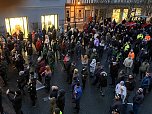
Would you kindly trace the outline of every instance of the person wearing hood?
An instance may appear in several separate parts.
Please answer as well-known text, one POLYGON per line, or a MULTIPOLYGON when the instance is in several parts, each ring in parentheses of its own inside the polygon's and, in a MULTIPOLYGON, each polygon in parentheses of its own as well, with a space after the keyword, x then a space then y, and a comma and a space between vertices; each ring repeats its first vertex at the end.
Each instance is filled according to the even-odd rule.
POLYGON ((65 91, 66 90, 62 89, 60 90, 59 90, 56 102, 57 103, 57 107, 61 110, 62 113, 64 113, 65 101, 65 91))
POLYGON ((94 75, 95 70, 96 66, 96 59, 92 59, 92 62, 90 64, 90 76, 93 77, 94 75))
POLYGON ((121 81, 121 82, 117 84, 115 89, 115 93, 121 96, 122 102, 124 103, 126 98, 127 92, 127 90, 124 84, 124 81, 121 81))
POLYGON ((58 90, 58 86, 52 86, 51 88, 52 90, 50 94, 50 98, 55 97, 57 100, 58 90))

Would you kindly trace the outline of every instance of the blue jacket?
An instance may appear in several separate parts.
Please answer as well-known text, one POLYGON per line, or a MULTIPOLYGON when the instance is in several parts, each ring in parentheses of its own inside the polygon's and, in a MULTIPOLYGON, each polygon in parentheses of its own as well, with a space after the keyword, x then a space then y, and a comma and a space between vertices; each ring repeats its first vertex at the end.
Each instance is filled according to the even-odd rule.
POLYGON ((75 85, 74 91, 76 95, 76 98, 74 99, 79 100, 81 98, 82 94, 82 88, 79 86, 80 87, 76 86, 75 85))
POLYGON ((150 78, 148 77, 144 77, 142 81, 141 86, 143 88, 149 88, 150 82, 150 78))

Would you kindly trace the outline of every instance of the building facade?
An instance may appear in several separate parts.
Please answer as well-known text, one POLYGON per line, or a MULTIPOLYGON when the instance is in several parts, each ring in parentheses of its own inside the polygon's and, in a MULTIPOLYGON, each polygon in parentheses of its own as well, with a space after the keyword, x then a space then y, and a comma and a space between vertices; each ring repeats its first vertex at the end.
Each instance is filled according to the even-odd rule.
POLYGON ((24 34, 26 38, 29 31, 41 29, 43 28, 48 29, 48 27, 56 26, 54 27, 57 28, 58 28, 59 25, 64 25, 64 15, 65 1, 63 0, 26 0, 25 2, 19 5, 14 8, 12 8, 9 12, 5 12, 5 13, 0 15, 0 32, 2 33, 7 31, 8 32, 11 34, 12 34, 16 32, 17 33, 20 29, 24 34))
POLYGON ((151 12, 152 14, 152 0, 67 0, 65 7, 65 17, 66 23, 75 23, 73 22, 79 23, 83 23, 88 22, 90 18, 88 17, 95 17, 96 14, 96 20, 101 20, 107 18, 115 19, 117 22, 121 22, 124 19, 126 19, 130 17, 138 17, 144 15, 148 16, 151 12), (69 16, 70 20, 67 20, 67 16, 68 18, 69 16))

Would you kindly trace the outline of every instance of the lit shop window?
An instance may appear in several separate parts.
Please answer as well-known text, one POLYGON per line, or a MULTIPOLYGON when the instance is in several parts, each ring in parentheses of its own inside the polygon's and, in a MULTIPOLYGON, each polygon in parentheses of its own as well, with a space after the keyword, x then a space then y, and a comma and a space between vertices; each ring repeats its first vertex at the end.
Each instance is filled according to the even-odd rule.
POLYGON ((5 20, 6 28, 7 32, 8 32, 13 35, 15 33, 18 35, 20 31, 23 32, 25 38, 26 36, 27 38, 28 32, 27 21, 27 17, 19 17, 17 18, 6 18, 5 20))
POLYGON ((131 15, 132 17, 136 16, 140 16, 141 14, 141 10, 143 9, 139 8, 133 8, 132 11, 131 15))
POLYGON ((128 9, 124 9, 123 11, 122 20, 127 19, 128 15, 128 9))
POLYGON ((58 15, 44 15, 46 16, 41 16, 42 30, 43 28, 48 29, 50 26, 50 28, 54 26, 57 30, 58 26, 58 15))
POLYGON ((114 20, 117 22, 121 21, 120 20, 120 9, 113 9, 112 20, 116 19, 114 20))

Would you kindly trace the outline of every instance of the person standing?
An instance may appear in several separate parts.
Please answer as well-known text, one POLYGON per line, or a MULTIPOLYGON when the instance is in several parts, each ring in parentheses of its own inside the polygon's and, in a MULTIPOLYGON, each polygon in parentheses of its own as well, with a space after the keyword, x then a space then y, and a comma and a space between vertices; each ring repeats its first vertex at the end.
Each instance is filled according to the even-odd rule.
POLYGON ((133 98, 133 110, 134 114, 138 114, 138 113, 140 106, 142 103, 144 99, 143 90, 142 88, 139 88, 136 93, 136 94, 133 98))
POLYGON ((75 108, 77 112, 78 113, 80 109, 80 101, 82 94, 82 89, 79 82, 75 85, 74 90, 74 95, 76 106, 75 108))
POLYGON ((22 98, 21 91, 19 91, 19 90, 14 92, 9 90, 9 88, 6 92, 6 94, 8 98, 11 102, 16 113, 17 114, 23 114, 22 109, 21 111, 22 105, 22 98), (11 97, 10 94, 13 94, 14 96, 15 97, 11 97))
POLYGON ((82 86, 84 90, 86 83, 86 82, 88 75, 87 67, 83 67, 82 71, 81 72, 82 84, 84 85, 82 86))
POLYGON ((56 102, 57 106, 61 111, 63 113, 64 113, 65 101, 65 91, 66 90, 63 89, 59 90, 56 102))
POLYGON ((133 65, 133 61, 131 57, 132 56, 128 56, 124 61, 123 63, 125 67, 126 73, 127 74, 129 74, 131 71, 131 69, 133 65))
POLYGON ((30 84, 29 85, 28 91, 32 102, 32 106, 35 107, 37 97, 36 86, 35 80, 32 80, 30 84))

